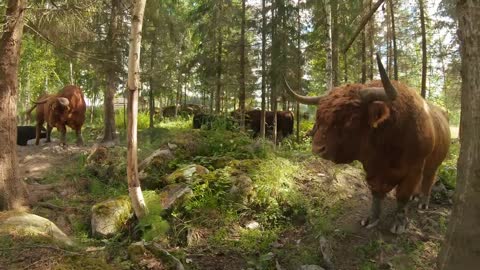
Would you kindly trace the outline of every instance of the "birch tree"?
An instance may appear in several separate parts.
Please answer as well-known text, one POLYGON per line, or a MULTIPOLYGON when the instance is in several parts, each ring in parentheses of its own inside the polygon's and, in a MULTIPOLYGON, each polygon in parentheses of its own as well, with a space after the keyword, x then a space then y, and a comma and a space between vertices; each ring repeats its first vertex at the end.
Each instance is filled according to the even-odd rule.
POLYGON ((138 173, 137 150, 137 127, 138 105, 138 97, 140 85, 140 55, 142 32, 143 18, 146 0, 133 0, 133 12, 131 25, 130 44, 128 63, 128 80, 127 84, 128 90, 128 101, 127 112, 128 116, 127 139, 127 171, 129 194, 132 201, 132 206, 137 217, 138 218, 145 216, 148 210, 145 203, 140 185, 138 173))

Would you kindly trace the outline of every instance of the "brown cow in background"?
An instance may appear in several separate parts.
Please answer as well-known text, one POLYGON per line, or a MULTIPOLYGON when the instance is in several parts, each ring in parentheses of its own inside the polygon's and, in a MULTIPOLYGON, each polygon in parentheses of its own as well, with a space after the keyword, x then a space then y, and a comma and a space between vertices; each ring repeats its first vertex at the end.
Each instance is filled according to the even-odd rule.
MULTIPOLYGON (((289 111, 277 111, 277 135, 280 140, 292 134, 293 134, 294 120, 294 116, 293 112, 289 111)), ((245 111, 246 117, 246 121, 254 133, 254 137, 258 136, 260 132, 261 124, 261 110, 256 109, 256 110, 245 111)), ((273 133, 274 114, 272 111, 266 111, 265 113, 266 133, 273 133)), ((232 113, 232 116, 235 112, 235 117, 239 120, 239 112, 236 111, 232 113)))
POLYGON ((83 141, 81 133, 81 129, 85 120, 86 105, 82 91, 78 86, 70 85, 63 88, 59 93, 52 95, 43 95, 27 113, 29 115, 34 108, 36 108, 36 145, 39 144, 41 128, 43 127, 43 123, 47 121, 47 137, 46 142, 51 142, 51 132, 54 126, 61 132, 61 144, 65 146, 66 125, 75 130, 77 137, 77 145, 82 145, 83 141))
POLYGON ((362 163, 366 173, 366 180, 370 188, 373 199, 371 213, 369 217, 361 221, 361 225, 370 228, 378 224, 381 211, 381 202, 392 189, 396 188, 397 210, 391 232, 400 233, 405 231, 407 224, 407 204, 410 198, 418 193, 421 197, 419 209, 428 209, 431 189, 436 177, 436 171, 448 153, 450 142, 450 134, 447 116, 440 108, 427 102, 414 90, 399 82, 391 82, 377 54, 377 62, 382 81, 375 81, 365 84, 352 84, 334 88, 326 96, 316 97, 301 96, 293 92, 285 81, 288 91, 300 102, 317 106, 316 122, 312 132, 313 136, 312 152, 336 163, 349 163, 357 159, 362 163))

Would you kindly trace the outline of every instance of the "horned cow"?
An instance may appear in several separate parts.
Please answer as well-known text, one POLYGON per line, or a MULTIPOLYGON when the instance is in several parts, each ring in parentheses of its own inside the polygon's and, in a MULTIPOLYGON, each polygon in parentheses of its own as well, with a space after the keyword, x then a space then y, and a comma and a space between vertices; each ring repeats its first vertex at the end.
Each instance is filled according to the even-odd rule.
POLYGON ((427 102, 414 90, 402 83, 390 80, 377 53, 377 62, 382 81, 372 81, 366 84, 352 84, 334 88, 327 95, 318 97, 309 97, 296 94, 285 81, 288 90, 300 103, 317 105, 316 120, 313 130, 312 152, 335 163, 349 163, 355 160, 361 161, 366 172, 366 179, 372 194, 373 200, 370 216, 361 221, 361 225, 368 228, 376 226, 380 220, 381 204, 387 193, 396 188, 397 209, 391 232, 400 233, 405 231, 407 224, 407 205, 412 195, 420 195, 419 209, 428 209, 431 189, 436 177, 436 171, 446 156, 450 143, 450 134, 447 116, 440 108, 427 102))
MULTIPOLYGON (((290 111, 277 111, 277 134, 280 140, 281 139, 290 135, 293 133, 294 119, 294 114, 290 111)), ((248 122, 250 127, 254 131, 254 136, 258 136, 260 132, 261 124, 261 110, 251 110, 246 112, 246 122, 248 122)), ((265 114, 266 132, 273 132, 274 115, 276 115, 271 111, 266 111, 265 114)))
POLYGON ((47 122, 47 137, 46 142, 51 142, 51 130, 55 127, 61 132, 61 144, 65 146, 66 125, 75 130, 77 138, 77 145, 82 145, 83 141, 81 133, 81 129, 85 120, 86 105, 82 91, 79 87, 72 85, 64 87, 59 93, 52 95, 43 95, 27 113, 30 114, 33 109, 36 108, 36 140, 35 144, 39 145, 41 127, 42 129, 44 122, 47 122))

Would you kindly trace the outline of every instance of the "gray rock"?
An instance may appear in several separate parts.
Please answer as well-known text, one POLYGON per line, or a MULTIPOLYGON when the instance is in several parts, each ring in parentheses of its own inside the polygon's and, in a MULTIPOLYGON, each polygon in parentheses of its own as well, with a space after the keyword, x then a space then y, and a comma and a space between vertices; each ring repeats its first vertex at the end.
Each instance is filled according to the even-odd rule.
POLYGON ((92 215, 91 220, 92 234, 97 237, 103 238, 110 237, 121 232, 130 218, 133 217, 133 211, 130 200, 127 196, 123 196, 118 198, 109 200, 95 204, 92 208, 92 215))
POLYGON ((253 181, 252 180, 248 175, 242 173, 240 174, 231 176, 232 185, 229 192, 232 199, 235 201, 243 203, 247 203, 251 196, 253 195, 254 191, 253 181))
POLYGON ((166 182, 169 184, 185 182, 186 183, 191 183, 194 177, 194 176, 199 175, 208 174, 209 170, 201 165, 191 164, 176 170, 176 171, 172 173, 166 177, 166 182))
POLYGON ((165 209, 171 209, 173 206, 177 206, 186 201, 189 197, 193 195, 193 192, 191 188, 190 188, 185 184, 171 184, 162 189, 161 193, 159 194, 160 198, 160 202, 164 210, 165 209))
POLYGON ((250 221, 248 222, 247 222, 245 226, 246 228, 251 230, 258 229, 260 228, 260 224, 256 221, 250 221))
POLYGON ((33 214, 14 211, 9 211, 5 212, 0 212, 0 235, 13 234, 20 236, 43 236, 57 242, 68 245, 72 245, 73 241, 51 221, 45 218, 33 214))
POLYGON ((158 149, 155 151, 146 158, 138 165, 139 171, 143 170, 151 164, 153 160, 164 163, 174 159, 174 156, 170 149, 158 149))
POLYGON ((174 150, 178 148, 178 146, 177 145, 172 143, 168 143, 167 146, 168 146, 170 150, 174 150))

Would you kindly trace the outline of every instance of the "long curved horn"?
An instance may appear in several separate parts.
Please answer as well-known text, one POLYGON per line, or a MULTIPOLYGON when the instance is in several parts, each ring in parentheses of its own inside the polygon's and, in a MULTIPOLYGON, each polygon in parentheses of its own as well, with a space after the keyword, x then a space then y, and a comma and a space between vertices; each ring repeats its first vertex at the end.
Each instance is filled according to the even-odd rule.
POLYGON ((298 94, 292 90, 287 81, 285 77, 284 80, 284 82, 286 86, 288 91, 294 98, 296 100, 301 103, 311 105, 318 105, 319 102, 322 97, 322 96, 311 97, 309 96, 303 96, 298 94))
POLYGON ((390 101, 391 101, 395 100, 398 94, 396 89, 395 88, 392 84, 384 67, 382 63, 378 52, 376 53, 377 63, 382 83, 385 90, 385 92, 390 101))
POLYGON ((57 99, 60 104, 65 107, 69 105, 69 100, 67 98, 63 97, 57 97, 57 99))

